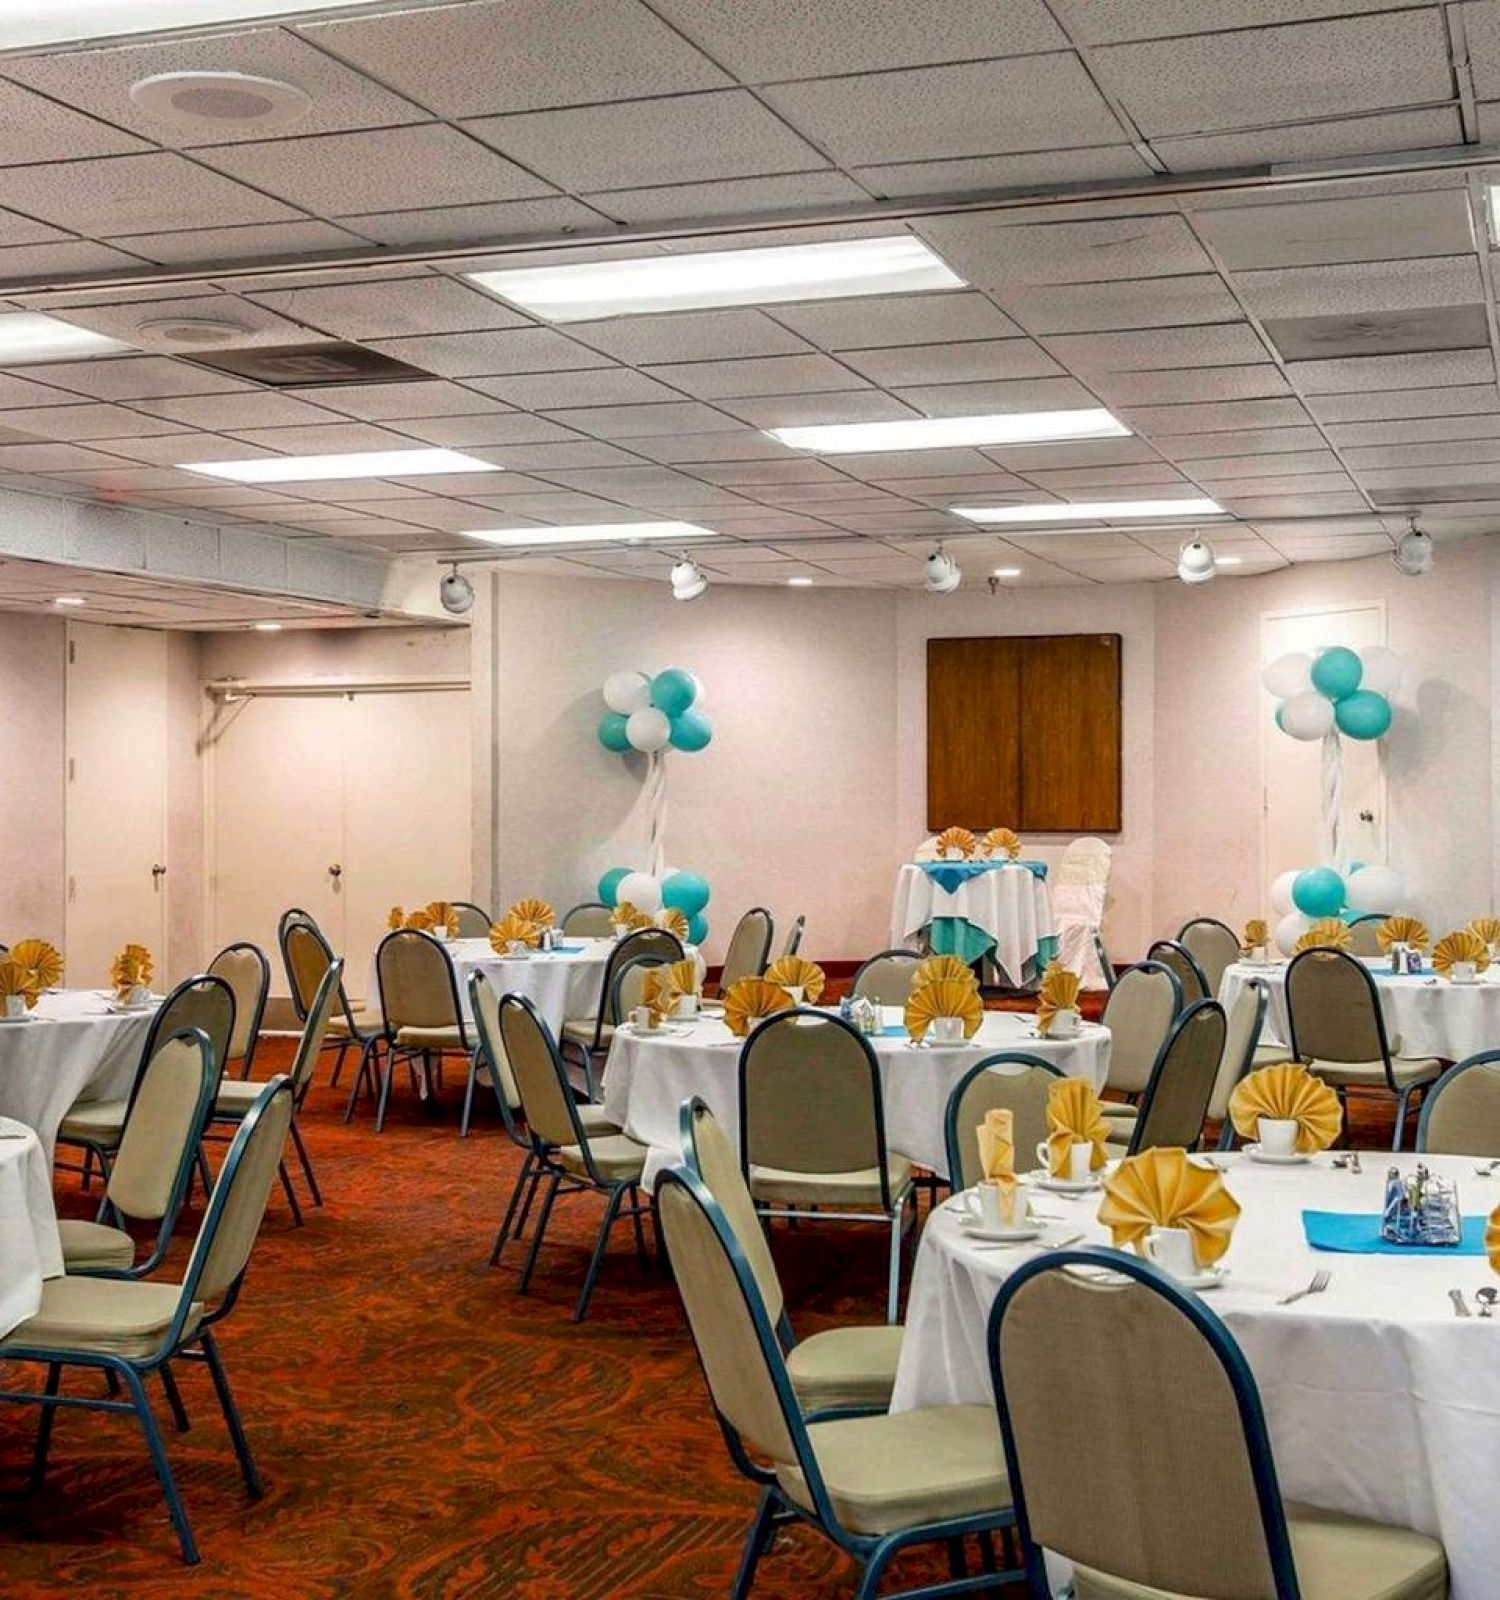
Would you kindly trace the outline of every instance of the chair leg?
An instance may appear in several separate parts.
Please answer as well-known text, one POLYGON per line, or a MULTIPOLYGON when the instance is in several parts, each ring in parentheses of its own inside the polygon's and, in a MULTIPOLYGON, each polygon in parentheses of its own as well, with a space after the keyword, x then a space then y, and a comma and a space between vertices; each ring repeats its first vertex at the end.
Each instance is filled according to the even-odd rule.
POLYGON ((470 1058, 469 1063, 460 1126, 460 1138, 468 1137, 478 1069, 478 1055, 476 1051, 470 1058))
MULTIPOLYGON (((51 1405, 43 1405, 34 1449, 30 1486, 32 1493, 39 1492, 43 1486, 50 1447, 51 1436, 57 1408, 51 1405)), ((61 1363, 49 1363, 44 1391, 47 1396, 56 1396, 60 1387, 61 1363)))
POLYGON ((581 1322, 586 1315, 588 1307, 599 1273, 612 1226, 617 1217, 621 1201, 630 1185, 621 1184, 616 1186, 610 1191, 584 1282, 573 1315, 574 1323, 581 1322))
POLYGON ((336 1088, 345 1062, 346 1055, 353 1040, 344 1040, 339 1045, 330 1080, 330 1088, 336 1088))
POLYGON ((1403 1146, 1406 1120, 1416 1085, 1409 1085, 1398 1094, 1395 1127, 1392 1148, 1393 1152, 1399 1152, 1403 1146))
POLYGON ((769 1489, 763 1489, 758 1509, 746 1537, 739 1565, 730 1593, 730 1600, 747 1600, 760 1559, 774 1537, 775 1525, 774 1518, 775 1502, 769 1489))
POLYGON ((163 1364, 160 1373, 165 1394, 172 1413, 176 1429, 180 1434, 190 1431, 190 1423, 175 1376, 171 1370, 169 1364, 163 1364))
POLYGON ((527 1293, 549 1217, 561 1180, 561 1172, 553 1172, 550 1181, 518 1288, 518 1293, 527 1293))
MULTIPOLYGON (((878 1592, 879 1583, 888 1560, 890 1552, 879 1546, 872 1555, 862 1574, 855 1596, 855 1600, 874 1600, 878 1592)), ((962 1548, 960 1544, 960 1559, 962 1559, 962 1548)))
POLYGON ((512 1225, 520 1206, 522 1192, 531 1180, 531 1171, 534 1160, 534 1153, 528 1150, 510 1196, 507 1208, 504 1214, 489 1261, 491 1267, 496 1266, 510 1235, 512 1225))
POLYGON ((524 1199, 521 1210, 516 1222, 514 1237, 519 1241, 524 1237, 524 1233, 543 1173, 541 1166, 537 1164, 532 1173, 529 1188, 524 1199))
POLYGON ((294 1220, 294 1225, 300 1227, 304 1225, 301 1209, 291 1182, 284 1159, 278 1163, 278 1176, 294 1220))
POLYGON ((393 1046, 387 1050, 385 1067, 381 1079, 376 1118, 376 1134, 382 1133, 395 1067, 395 1051, 393 1046))
POLYGON ((264 1494, 264 1485, 254 1461, 212 1331, 204 1330, 200 1340, 231 1439, 248 1491, 253 1498, 260 1499, 264 1494))
POLYGON ((641 1196, 637 1185, 631 1184, 629 1191, 629 1199, 632 1209, 632 1219, 637 1255, 644 1275, 649 1273, 649 1257, 646 1247, 642 1217, 640 1208, 641 1196))
POLYGON ((904 1234, 904 1219, 906 1196, 904 1194, 894 1209, 890 1248, 887 1317, 888 1324, 895 1324, 898 1319, 904 1234))
POLYGON ((322 1207, 323 1200, 306 1147, 295 1116, 290 1125, 291 1137, 313 1201, 314 1206, 322 1207))
POLYGON ((201 1142, 195 1155, 195 1169, 202 1184, 206 1201, 212 1196, 213 1180, 201 1142))
POLYGON ((157 1476, 163 1491, 185 1563, 195 1565, 200 1559, 190 1524, 173 1476, 159 1427, 151 1410, 140 1376, 133 1367, 122 1364, 118 1370, 129 1390, 157 1476))
POLYGON ((361 1088, 370 1085, 370 1080, 373 1075, 371 1063, 377 1041, 373 1037, 362 1042, 358 1065, 346 1104, 343 1120, 346 1124, 351 1121, 361 1088))

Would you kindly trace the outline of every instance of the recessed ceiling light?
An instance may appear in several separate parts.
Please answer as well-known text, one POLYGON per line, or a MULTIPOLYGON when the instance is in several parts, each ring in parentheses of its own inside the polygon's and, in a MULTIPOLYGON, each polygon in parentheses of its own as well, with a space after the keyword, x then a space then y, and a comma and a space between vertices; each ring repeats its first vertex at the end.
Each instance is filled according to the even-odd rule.
POLYGON ((155 74, 132 84, 128 92, 131 101, 159 122, 180 128, 220 131, 250 127, 262 133, 282 129, 298 121, 312 106, 311 96, 295 85, 270 78, 230 71, 192 71, 155 74))
POLYGON ((4 366, 114 354, 131 349, 125 342, 37 313, 8 312, 0 314, 0 366, 4 366))
POLYGON ((351 11, 373 4, 376 0, 192 0, 191 17, 186 17, 184 0, 68 0, 68 4, 38 3, 34 0, 0 0, 0 51, 48 45, 92 42, 100 39, 180 29, 187 23, 194 27, 307 13, 340 7, 351 11))
POLYGON ((53 603, 60 607, 83 607, 86 603, 85 598, 80 596, 56 596, 53 603))
POLYGON ((1021 567, 1009 566, 994 569, 993 576, 997 578, 1010 578, 1019 577, 1022 573, 1021 567))
POLYGON ((688 253, 473 273, 470 278, 476 285, 545 320, 557 322, 676 310, 889 294, 963 287, 965 282, 921 241, 907 234, 899 236, 737 250, 688 253))
POLYGON ((1186 498, 1173 500, 1060 503, 1042 503, 988 507, 949 507, 951 513, 977 523, 1079 522, 1145 518, 1150 519, 1223 515, 1223 508, 1209 498, 1186 498))
POLYGON ((869 423, 788 427, 765 430, 770 437, 793 448, 828 453, 891 451, 1046 443, 1128 436, 1132 432, 1104 408, 962 417, 926 418, 869 423))
POLYGON ((255 484, 366 478, 401 478, 452 473, 497 472, 503 469, 491 463, 447 449, 429 448, 325 455, 265 457, 257 459, 175 464, 182 470, 242 483, 255 484))
POLYGON ((174 316, 152 317, 137 324, 138 334, 149 334, 168 343, 207 347, 220 346, 254 332, 248 324, 227 318, 174 316))
POLYGON ((786 580, 787 586, 802 587, 808 587, 813 586, 814 580, 810 577, 791 577, 786 580))
POLYGON ((613 542, 633 543, 708 538, 718 537, 713 531, 684 522, 668 521, 549 527, 503 528, 464 530, 460 536, 493 545, 511 547, 526 547, 559 544, 613 542))
POLYGON ((1228 567, 1241 565, 1244 558, 1238 555, 1216 555, 1215 564, 1220 567, 1228 567))
POLYGON ((282 630, 283 624, 275 621, 260 621, 253 624, 254 630, 264 632, 277 632, 282 630))

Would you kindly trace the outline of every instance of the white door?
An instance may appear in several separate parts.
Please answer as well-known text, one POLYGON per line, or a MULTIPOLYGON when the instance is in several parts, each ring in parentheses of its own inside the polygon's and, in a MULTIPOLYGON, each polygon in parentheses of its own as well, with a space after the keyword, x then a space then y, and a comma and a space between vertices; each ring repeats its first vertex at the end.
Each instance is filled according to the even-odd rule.
POLYGON ((66 983, 81 988, 106 984, 112 959, 127 942, 146 944, 162 968, 165 961, 167 734, 167 639, 160 631, 70 623, 67 630, 65 847, 66 851, 66 983))
MULTIPOLYGON (((1262 893, 1285 870, 1314 866, 1321 863, 1323 772, 1322 741, 1300 742, 1280 732, 1274 725, 1270 704, 1263 698, 1263 774, 1262 893)), ((1344 862, 1328 864, 1344 867, 1353 861, 1383 861, 1385 857, 1385 794, 1379 742, 1340 738, 1342 793, 1340 828, 1344 862)), ((1323 646, 1342 645, 1355 649, 1385 643, 1385 610, 1382 602, 1311 613, 1262 615, 1262 663, 1293 650, 1312 652, 1323 646)))

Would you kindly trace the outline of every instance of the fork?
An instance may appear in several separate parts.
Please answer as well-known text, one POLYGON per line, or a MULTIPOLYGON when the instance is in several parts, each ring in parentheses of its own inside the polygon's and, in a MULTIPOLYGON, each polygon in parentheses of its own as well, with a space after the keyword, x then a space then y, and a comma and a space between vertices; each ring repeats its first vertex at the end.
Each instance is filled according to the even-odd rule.
POLYGON ((1279 1299, 1276 1303, 1283 1306, 1292 1304, 1306 1297, 1322 1293, 1330 1286, 1331 1274, 1328 1270, 1317 1270, 1307 1286, 1279 1299))

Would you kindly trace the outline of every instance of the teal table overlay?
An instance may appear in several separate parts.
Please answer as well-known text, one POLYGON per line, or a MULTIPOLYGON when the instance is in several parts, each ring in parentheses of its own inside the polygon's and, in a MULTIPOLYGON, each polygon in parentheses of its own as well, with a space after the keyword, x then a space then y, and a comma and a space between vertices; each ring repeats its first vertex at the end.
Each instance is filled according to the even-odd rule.
POLYGON ((934 917, 928 926, 927 932, 929 947, 934 954, 953 955, 970 965, 985 956, 994 949, 996 941, 993 936, 961 917, 934 917))
POLYGON ((1002 860, 970 861, 951 862, 947 861, 920 863, 921 870, 945 892, 953 893, 964 883, 977 876, 1012 865, 1023 867, 1044 882, 1048 871, 1046 862, 1035 860, 1002 860))
POLYGON ((1464 1216, 1461 1244, 1453 1246, 1413 1246, 1392 1244, 1380 1237, 1381 1217, 1375 1213, 1368 1214, 1305 1210, 1302 1214, 1303 1229, 1308 1244, 1314 1249, 1331 1252, 1407 1256, 1485 1256, 1486 1252, 1484 1239, 1487 1223, 1486 1216, 1464 1216))

